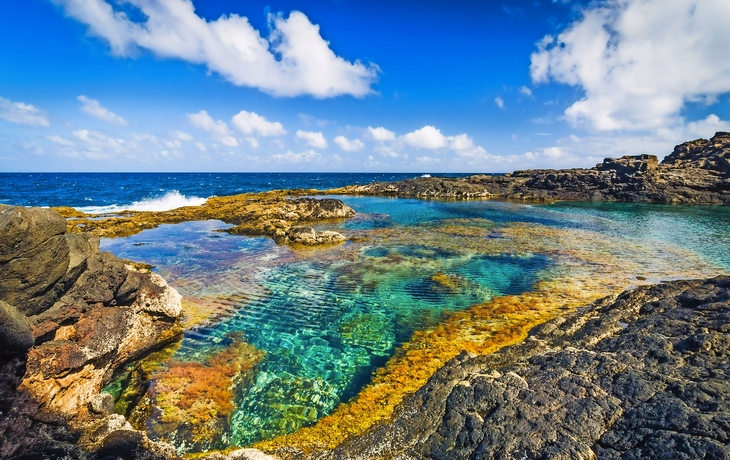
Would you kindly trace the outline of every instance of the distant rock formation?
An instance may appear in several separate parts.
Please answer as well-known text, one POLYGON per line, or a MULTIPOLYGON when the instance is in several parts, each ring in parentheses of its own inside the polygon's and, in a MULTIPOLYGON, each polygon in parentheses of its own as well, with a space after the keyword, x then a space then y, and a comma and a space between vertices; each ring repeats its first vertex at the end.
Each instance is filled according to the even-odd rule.
POLYGON ((701 139, 680 144, 660 164, 654 155, 625 156, 618 159, 608 158, 594 168, 557 170, 525 170, 503 175, 477 175, 459 179, 425 177, 392 183, 377 183, 332 190, 331 193, 463 199, 476 198, 487 198, 549 202, 561 200, 574 201, 613 201, 681 204, 730 204, 730 133, 719 132, 709 140, 701 139))
POLYGON ((113 255, 99 250, 99 238, 89 234, 66 234, 66 221, 57 212, 47 209, 0 206, 0 392, 0 457, 15 456, 33 458, 85 458, 86 450, 121 449, 131 452, 177 456, 170 446, 151 443, 144 434, 134 431, 122 416, 113 414, 113 398, 99 392, 119 365, 171 340, 182 332, 177 318, 181 312, 181 296, 158 275, 145 271, 138 271, 113 255))
POLYGON ((463 353, 440 369, 423 388, 401 404, 390 422, 373 427, 362 436, 349 439, 333 451, 316 457, 327 460, 396 458, 401 459, 569 459, 670 458, 675 459, 730 458, 730 276, 701 281, 678 281, 643 287, 602 299, 569 315, 555 319, 535 328, 526 341, 490 355, 476 356, 463 353))

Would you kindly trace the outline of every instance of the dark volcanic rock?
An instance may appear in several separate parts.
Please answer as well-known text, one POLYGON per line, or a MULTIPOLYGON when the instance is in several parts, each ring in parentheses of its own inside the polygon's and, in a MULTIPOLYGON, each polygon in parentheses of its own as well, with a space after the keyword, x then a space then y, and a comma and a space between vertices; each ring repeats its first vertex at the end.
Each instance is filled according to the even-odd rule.
POLYGON ((719 132, 709 140, 701 139, 681 144, 659 164, 653 155, 625 156, 617 159, 608 158, 594 168, 558 170, 525 170, 503 175, 477 175, 459 179, 421 178, 392 183, 378 183, 332 190, 336 193, 466 199, 477 197, 549 202, 559 200, 586 201, 612 201, 690 204, 730 204, 730 133, 719 132))
POLYGON ((31 331, 27 318, 14 307, 4 301, 0 301, 0 354, 12 356, 25 353, 34 345, 34 337, 31 331))
POLYGON ((643 287, 601 300, 570 315, 552 320, 534 329, 526 341, 488 356, 461 355, 448 363, 409 400, 402 403, 389 423, 374 427, 364 435, 349 440, 327 456, 332 459, 398 458, 403 459, 509 459, 664 458, 681 459, 730 457, 730 276, 703 281, 678 281, 650 287, 643 287))

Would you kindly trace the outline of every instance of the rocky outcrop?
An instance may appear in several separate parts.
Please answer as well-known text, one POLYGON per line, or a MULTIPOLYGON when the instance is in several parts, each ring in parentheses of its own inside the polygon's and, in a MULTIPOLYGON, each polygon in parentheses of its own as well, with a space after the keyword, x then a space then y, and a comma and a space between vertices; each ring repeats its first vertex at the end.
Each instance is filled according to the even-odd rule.
POLYGON ((323 458, 334 459, 396 458, 400 459, 549 458, 571 459, 654 458, 692 459, 697 458, 730 458, 730 276, 701 281, 677 281, 654 286, 642 287, 597 301, 569 315, 548 322, 534 329, 526 341, 490 355, 478 356, 463 354, 446 364, 415 395, 398 407, 392 420, 342 444, 323 458))
POLYGON ((719 132, 709 140, 701 139, 680 144, 660 164, 654 155, 625 156, 621 158, 608 158, 594 168, 557 170, 525 170, 503 175, 476 175, 460 179, 420 178, 394 183, 378 183, 333 190, 329 193, 402 196, 429 198, 489 198, 548 202, 560 200, 583 201, 611 201, 692 204, 730 204, 730 133, 719 132))
POLYGON ((204 205, 187 207, 161 212, 126 212, 121 215, 103 215, 90 218, 70 208, 58 208, 65 216, 73 218, 68 221, 68 231, 72 233, 89 232, 95 235, 104 237, 127 236, 166 223, 177 223, 186 221, 216 219, 235 225, 225 231, 230 233, 254 236, 267 236, 273 238, 279 244, 317 245, 343 242, 345 238, 335 232, 318 232, 312 237, 300 228, 304 224, 351 217, 356 212, 337 198, 318 199, 298 196, 316 193, 316 190, 292 190, 288 191, 275 191, 256 194, 247 194, 225 197, 210 197, 204 205))
POLYGON ((171 340, 182 332, 177 319, 181 312, 181 296, 158 275, 134 269, 110 253, 100 252, 98 237, 88 234, 66 234, 66 221, 56 212, 45 209, 1 206, 0 211, 0 341, 4 351, 0 357, 0 457, 32 455, 51 457, 85 458, 88 452, 127 442, 125 449, 139 453, 170 452, 168 447, 154 444, 112 413, 113 405, 100 391, 119 365, 171 340))

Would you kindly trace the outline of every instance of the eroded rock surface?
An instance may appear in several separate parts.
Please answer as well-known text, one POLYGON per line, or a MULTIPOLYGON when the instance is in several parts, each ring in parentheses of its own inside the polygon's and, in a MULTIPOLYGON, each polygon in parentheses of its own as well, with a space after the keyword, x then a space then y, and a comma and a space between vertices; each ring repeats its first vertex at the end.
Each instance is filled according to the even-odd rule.
POLYGON ((486 356, 461 355, 448 363, 422 388, 398 408, 391 422, 375 427, 362 436, 347 441, 324 458, 335 459, 364 459, 387 458, 410 459, 505 459, 670 458, 675 459, 730 458, 730 277, 720 277, 704 281, 679 281, 639 288, 598 301, 568 316, 555 319, 535 328, 525 342, 486 356))
POLYGON ((420 178, 393 183, 378 183, 333 190, 330 193, 349 194, 411 196, 427 198, 491 198, 549 202, 559 200, 588 201, 612 201, 685 204, 730 204, 730 133, 719 132, 709 140, 701 139, 680 144, 660 164, 654 155, 626 156, 618 159, 608 158, 594 168, 557 170, 525 170, 503 175, 476 175, 460 179, 430 178, 420 178))
POLYGON ((47 209, 0 206, 0 342, 5 350, 0 357, 0 457, 37 458, 83 458, 112 447, 135 454, 124 458, 162 458, 169 454, 176 457, 174 449, 150 442, 144 434, 134 431, 125 420, 111 413, 108 398, 99 393, 117 366, 171 340, 182 331, 177 319, 181 312, 181 296, 158 275, 133 269, 112 254, 99 251, 99 238, 89 234, 65 234, 66 222, 57 212, 47 209))

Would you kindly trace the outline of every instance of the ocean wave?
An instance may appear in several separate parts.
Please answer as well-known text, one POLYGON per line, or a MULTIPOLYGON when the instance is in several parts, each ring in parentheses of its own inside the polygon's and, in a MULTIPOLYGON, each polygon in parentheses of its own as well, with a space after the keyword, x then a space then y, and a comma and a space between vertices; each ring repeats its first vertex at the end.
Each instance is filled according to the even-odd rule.
POLYGON ((112 213, 124 211, 166 211, 186 206, 198 206, 204 204, 208 199, 195 196, 187 197, 176 190, 172 190, 159 197, 149 198, 126 205, 88 206, 77 208, 78 210, 88 214, 112 213))

